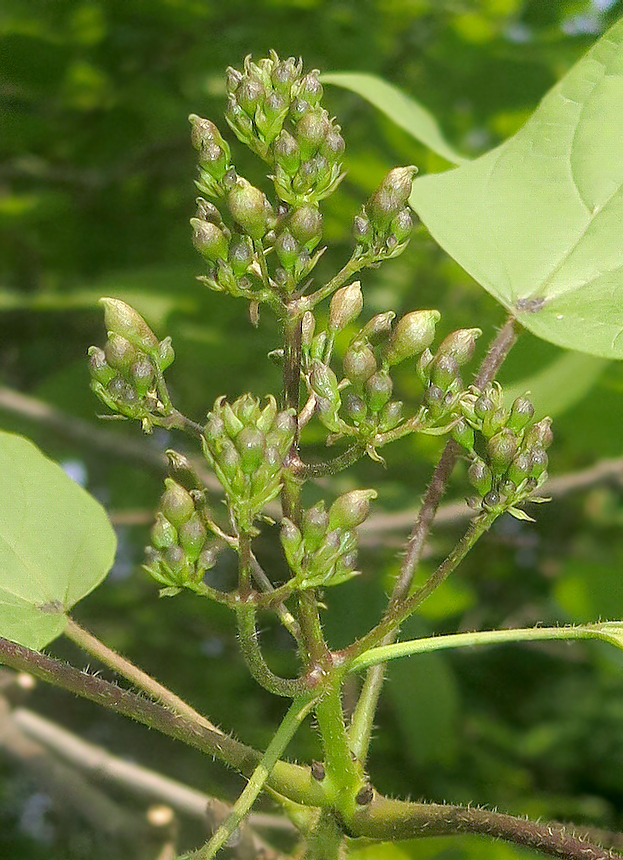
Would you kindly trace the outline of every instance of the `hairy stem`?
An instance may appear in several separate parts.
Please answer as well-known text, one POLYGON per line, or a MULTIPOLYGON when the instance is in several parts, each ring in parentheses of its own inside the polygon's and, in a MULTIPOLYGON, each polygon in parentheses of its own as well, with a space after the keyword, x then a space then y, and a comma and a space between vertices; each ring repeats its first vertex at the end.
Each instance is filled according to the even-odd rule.
POLYGON ((197 851, 183 856, 180 860, 211 860, 224 845, 250 809, 261 791, 284 750, 305 717, 310 711, 315 699, 309 693, 294 700, 261 759, 251 776, 245 788, 233 806, 226 820, 219 826, 206 845, 197 851))
MULTIPOLYGON (((449 440, 435 469, 419 512, 407 543, 405 556, 388 604, 388 613, 396 607, 408 593, 424 549, 433 522, 454 466, 459 449, 454 440, 449 440)), ((353 753, 363 763, 367 755, 376 708, 384 680, 385 668, 381 663, 370 669, 364 683, 352 719, 350 733, 353 753)), ((492 342, 474 380, 476 386, 483 387, 494 379, 497 372, 516 340, 516 326, 514 317, 510 316, 492 342)), ((398 627, 387 631, 383 644, 391 644, 398 634, 398 627)))
POLYGON ((252 676, 260 685, 273 694, 284 697, 293 698, 303 693, 308 687, 304 679, 288 679, 282 678, 273 673, 266 663, 260 649, 256 625, 256 608, 253 598, 238 602, 236 610, 241 650, 248 668, 252 676))
MULTIPOLYGON (((40 679, 141 723, 217 759, 246 775, 250 775, 262 757, 261 753, 221 732, 198 723, 138 694, 123 689, 114 684, 79 670, 64 662, 0 638, 0 663, 30 674, 40 679)), ((322 804, 323 795, 307 768, 281 761, 276 764, 268 784, 271 788, 295 802, 315 806, 322 804)))
POLYGON ((591 843, 569 831, 561 824, 554 822, 534 822, 502 813, 471 807, 432 804, 410 803, 377 796, 366 807, 356 810, 347 823, 349 836, 374 838, 389 841, 429 836, 469 834, 481 834, 533 849, 546 856, 570 860, 619 860, 620 855, 591 843))

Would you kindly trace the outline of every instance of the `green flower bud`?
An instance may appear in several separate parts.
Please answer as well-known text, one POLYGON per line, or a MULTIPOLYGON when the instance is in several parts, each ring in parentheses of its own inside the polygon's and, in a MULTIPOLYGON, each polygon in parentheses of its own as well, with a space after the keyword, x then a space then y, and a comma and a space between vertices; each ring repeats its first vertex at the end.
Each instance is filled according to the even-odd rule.
POLYGON ((369 408, 372 413, 378 413, 390 399, 393 389, 393 383, 387 371, 380 370, 368 378, 365 383, 365 398, 369 408))
POLYGON ((212 444, 222 437, 226 435, 225 423, 220 415, 214 413, 210 413, 207 418, 207 421, 204 430, 204 434, 207 441, 212 444))
POLYGON ((291 177, 295 175, 300 166, 302 158, 299 145, 295 138, 285 129, 280 132, 273 144, 272 151, 276 163, 281 166, 287 175, 291 177))
POLYGON ((317 105, 320 101, 323 94, 323 87, 319 80, 319 70, 312 70, 301 78, 299 87, 298 96, 308 101, 311 106, 317 105))
POLYGON ((219 550, 218 546, 209 546, 203 549, 198 558, 196 564, 198 570, 201 574, 214 567, 215 564, 218 557, 219 550))
POLYGON ((456 442, 468 451, 472 451, 474 447, 475 437, 474 430, 462 417, 452 430, 452 435, 456 442))
POLYGON ((292 270, 298 258, 300 250, 300 246, 286 226, 278 235, 274 243, 274 248, 281 265, 288 271, 292 270))
POLYGON ((485 416, 483 420, 482 431, 486 437, 490 437, 497 433, 500 430, 505 427, 508 417, 508 412, 502 405, 493 412, 485 416))
POLYGON ((495 410, 495 405, 490 396, 486 393, 482 393, 477 399, 474 405, 474 414, 482 420, 491 415, 495 410))
POLYGON ((100 299, 99 303, 103 305, 104 309, 105 323, 108 331, 126 338, 138 349, 150 355, 158 346, 158 340, 145 321, 132 307, 117 299, 105 297, 100 299))
POLYGON ((159 343, 157 352, 152 355, 152 358, 160 371, 163 372, 174 362, 175 354, 170 337, 166 337, 159 343))
POLYGON ((449 354, 441 354, 436 357, 431 368, 431 378, 433 382, 445 391, 455 382, 460 379, 459 372, 459 365, 455 358, 449 354))
POLYGON ((235 93, 236 102, 245 112, 248 116, 253 117, 258 107, 262 106, 266 93, 264 86, 259 82, 246 78, 242 80, 235 93))
POLYGON ((343 359, 343 368, 344 372, 350 381, 355 385, 361 385, 375 373, 377 369, 377 363, 373 351, 369 345, 365 342, 359 344, 355 343, 346 352, 343 359))
POLYGON ((331 369, 319 360, 313 360, 310 376, 310 384, 315 393, 329 401, 332 404, 339 400, 339 394, 337 378, 331 369))
POLYGON ((470 465, 468 469, 468 478, 471 484, 481 496, 485 496, 492 488, 493 480, 492 474, 490 469, 482 459, 475 459, 470 465))
POLYGON ((151 361, 147 356, 143 356, 136 361, 130 368, 130 377, 135 389, 140 397, 144 397, 153 385, 155 377, 155 369, 151 361))
POLYGON ((326 110, 322 109, 308 109, 301 117, 296 126, 296 136, 304 160, 308 158, 316 152, 326 137, 331 127, 329 116, 326 110))
POLYGON ((189 492, 183 487, 171 478, 166 478, 165 483, 166 489, 161 499, 159 508, 165 517, 177 528, 187 521, 195 511, 195 507, 194 502, 189 492))
POLYGON ((204 257, 212 262, 216 262, 220 259, 226 260, 228 256, 228 240, 225 234, 217 225, 210 221, 203 221, 197 218, 191 218, 190 222, 193 229, 193 245, 204 257))
POLYGON ((173 576, 177 584, 183 584, 187 581, 189 572, 188 569, 188 563, 184 552, 182 548, 176 545, 173 545, 168 547, 164 553, 163 560, 164 564, 169 570, 173 576))
POLYGON ((390 225, 390 237, 397 243, 403 244, 408 239, 412 232, 414 224, 413 217, 410 210, 405 207, 394 217, 390 225))
POLYGON ((196 218, 202 221, 207 221, 212 223, 222 229, 223 223, 220 212, 215 205, 201 197, 196 198, 197 207, 196 218))
POLYGON ((266 439, 263 433, 254 426, 249 425, 243 428, 236 437, 235 444, 240 456, 240 460, 242 471, 246 474, 251 474, 258 469, 263 460, 266 450, 266 439))
POLYGON ((229 147, 225 147, 221 146, 214 141, 205 145, 202 149, 200 153, 199 163, 201 170, 205 171, 209 176, 218 181, 221 180, 228 169, 230 164, 230 154, 229 147))
POLYGON ((345 408, 347 417, 355 424, 359 424, 366 419, 367 412, 367 407, 363 399, 357 395, 353 394, 348 394, 345 401, 345 408))
POLYGON ((345 142, 340 132, 338 127, 334 125, 328 132, 324 140, 320 146, 320 153, 325 156, 330 163, 338 162, 345 150, 345 142))
POLYGON ((339 331, 343 329, 357 318, 363 309, 363 298, 360 281, 356 281, 351 284, 338 289, 334 294, 330 304, 329 325, 329 329, 335 331, 339 331))
POLYGON ((225 112, 225 118, 240 140, 244 142, 248 142, 252 140, 254 136, 254 128, 252 119, 237 102, 235 94, 231 93, 228 97, 225 112))
POLYGON ((451 333, 443 340, 438 349, 437 356, 445 355, 450 356, 461 366, 468 362, 472 357, 474 353, 476 340, 482 333, 481 329, 477 328, 460 329, 451 333))
POLYGON ((198 560, 204 545, 207 538, 207 531, 196 511, 184 524, 180 526, 178 533, 179 542, 190 562, 194 563, 198 560))
POLYGON ((523 481, 531 475, 532 463, 530 455, 524 452, 520 452, 514 458, 507 471, 507 478, 514 483, 517 488, 523 481))
POLYGON ((380 342, 391 330, 391 326, 396 314, 391 310, 386 312, 377 314, 371 318, 361 330, 357 337, 357 340, 367 340, 374 344, 380 342))
POLYGON ((329 514, 325 509, 324 502, 321 501, 308 510, 304 512, 302 519, 302 531, 305 542, 305 547, 307 552, 315 552, 319 547, 325 537, 328 528, 329 520, 329 514))
POLYGON ((322 233, 322 216, 317 206, 309 204, 294 208, 291 212, 289 218, 289 228, 292 234, 301 245, 306 246, 308 250, 316 246, 320 240, 322 233))
POLYGON ((242 73, 232 67, 227 67, 226 72, 226 90, 229 95, 235 91, 242 81, 243 77, 242 73))
POLYGON ((264 236, 268 228, 269 221, 272 215, 272 210, 266 197, 261 190, 252 185, 244 178, 238 177, 234 185, 230 190, 227 197, 229 209, 233 218, 252 239, 259 240, 264 236))
POLYGON ((213 143, 220 145, 224 142, 222 137, 216 125, 208 119, 202 118, 192 113, 188 118, 191 125, 191 141, 194 148, 200 152, 203 150, 206 145, 213 143))
POLYGON ((304 553, 303 539, 301 533, 295 524, 285 516, 282 520, 282 525, 280 533, 280 539, 288 563, 295 572, 298 569, 304 553))
POLYGON ((276 446, 279 451, 284 455, 292 446, 297 429, 297 420, 293 408, 279 412, 276 416, 269 433, 267 441, 272 445, 276 446))
POLYGON ((245 235, 235 235, 232 239, 229 248, 228 260, 233 272, 236 277, 241 277, 247 272, 253 260, 254 254, 252 244, 250 238, 245 235))
POLYGON ((312 342, 315 329, 315 317, 311 311, 306 311, 303 316, 302 321, 302 346, 309 348, 312 342))
POLYGON ((115 377, 116 373, 109 365, 106 360, 106 356, 104 350, 95 346, 91 346, 88 350, 89 362, 88 360, 90 374, 93 380, 102 384, 106 385, 115 377))
POLYGON ((498 507, 501 502, 501 498, 499 492, 495 490, 490 490, 483 498, 483 508, 486 510, 491 510, 498 507))
POLYGON ((111 334, 106 343, 104 353, 107 364, 111 367, 127 376, 130 372, 130 368, 138 360, 138 352, 130 341, 126 338, 115 334, 111 334))
POLYGON ((526 430, 524 437, 524 447, 529 448, 536 446, 546 449, 550 446, 553 440, 553 434, 551 428, 551 418, 546 417, 526 430))
POLYGON ((400 401, 390 401, 381 409, 379 416, 379 430, 382 432, 386 432, 395 428, 400 423, 402 419, 403 403, 400 401))
POLYGON ((298 78, 301 70, 297 68, 297 62, 291 57, 285 60, 279 61, 274 65, 271 74, 271 82, 277 91, 283 93, 289 93, 292 85, 298 78))
POLYGON ((223 474, 228 483, 233 487, 239 486, 242 473, 241 466, 241 457, 233 442, 229 438, 222 441, 219 452, 215 459, 223 474))
POLYGON ((548 455, 544 449, 540 447, 535 447, 531 449, 529 456, 531 464, 530 477, 533 478, 538 479, 542 477, 546 471, 548 464, 548 455))
POLYGON ((330 530, 337 529, 348 531, 355 528, 364 522, 368 515, 371 500, 376 499, 378 494, 374 489, 367 490, 353 490, 339 497, 331 506, 329 513, 329 521, 328 526, 330 530))
POLYGON ((518 441, 514 432, 508 428, 503 428, 494 435, 488 440, 487 447, 489 457, 492 468, 495 473, 501 475, 505 473, 508 467, 518 453, 518 441))
POLYGON ((304 99, 297 97, 292 103, 290 111, 292 120, 296 123, 311 109, 311 105, 304 99))
POLYGON ((374 237, 373 230, 370 221, 366 215, 356 215, 353 221, 353 235, 357 243, 368 245, 371 243, 374 237))
POLYGON ((432 383, 427 386, 427 388, 425 392, 424 399, 432 417, 436 419, 440 417, 446 412, 445 397, 445 392, 438 386, 437 386, 432 383))
POLYGON ((377 229, 384 230, 392 220, 405 206, 411 193, 413 177, 418 170, 415 166, 398 167, 390 171, 365 205, 365 209, 373 224, 377 229))
POLYGON ((163 513, 159 512, 156 515, 156 519, 151 531, 151 539, 154 546, 158 549, 164 549, 177 543, 177 531, 171 522, 165 517, 163 513))
POLYGON ((512 404, 507 424, 514 431, 519 432, 525 428, 532 418, 534 414, 534 407, 530 400, 524 396, 520 396, 512 404))
POLYGON ((430 381, 433 359, 434 357, 431 351, 427 348, 423 352, 418 360, 416 367, 416 371, 420 380, 426 386, 430 381))
POLYGON ((431 344, 434 338, 436 325, 442 315, 436 310, 420 310, 408 313, 399 320, 394 329, 385 353, 385 361, 391 366, 411 357, 418 355, 431 344))
MULTIPOLYGON (((272 124, 279 120, 280 117, 284 117, 288 109, 288 104, 282 95, 273 91, 267 97, 264 103, 263 108, 264 113, 267 123, 272 124)), ((266 129, 260 129, 263 131, 266 129)))

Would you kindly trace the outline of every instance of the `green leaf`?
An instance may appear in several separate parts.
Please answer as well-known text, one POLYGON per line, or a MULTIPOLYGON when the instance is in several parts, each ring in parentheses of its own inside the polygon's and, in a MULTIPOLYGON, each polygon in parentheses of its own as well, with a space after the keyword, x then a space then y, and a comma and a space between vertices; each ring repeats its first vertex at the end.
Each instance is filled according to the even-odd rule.
POLYGON ((540 418, 546 414, 552 416, 561 414, 579 403, 593 387, 607 366, 607 360, 574 352, 566 352, 539 372, 512 385, 504 386, 504 398, 508 406, 518 397, 527 394, 535 407, 536 416, 540 418))
POLYGON ((113 563, 116 545, 115 535, 102 506, 28 440, 19 436, 0 431, 0 606, 0 636, 30 648, 40 649, 62 633, 66 622, 65 612, 100 583, 113 563))
POLYGON ((386 115, 390 119, 416 139, 451 163, 458 164, 465 162, 466 158, 458 153, 447 143, 434 117, 416 101, 391 84, 371 74, 342 72, 321 75, 322 82, 337 85, 356 93, 364 98, 386 115))
POLYGON ((620 129, 623 112, 623 20, 613 26, 545 97, 531 118, 517 134, 484 156, 450 171, 415 180, 411 203, 439 244, 533 333, 561 346, 608 358, 623 358, 623 243, 621 239, 621 218, 623 211, 623 136, 620 129))

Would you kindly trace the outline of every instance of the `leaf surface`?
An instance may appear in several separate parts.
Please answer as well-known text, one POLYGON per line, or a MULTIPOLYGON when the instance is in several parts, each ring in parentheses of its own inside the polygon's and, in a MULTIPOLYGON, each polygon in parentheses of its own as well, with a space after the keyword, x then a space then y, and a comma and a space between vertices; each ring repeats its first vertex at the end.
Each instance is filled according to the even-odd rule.
POLYGON ((30 441, 18 435, 0 432, 0 608, 0 636, 30 648, 40 649, 62 633, 66 622, 66 611, 98 585, 112 566, 116 545, 116 537, 105 512, 97 501, 64 473, 60 466, 50 460, 30 441))
POLYGON ((505 143, 475 160, 447 172, 415 179, 411 203, 437 242, 534 334, 562 346, 606 358, 623 358, 623 136, 620 125, 623 114, 623 20, 614 25, 544 98, 530 120, 505 143))

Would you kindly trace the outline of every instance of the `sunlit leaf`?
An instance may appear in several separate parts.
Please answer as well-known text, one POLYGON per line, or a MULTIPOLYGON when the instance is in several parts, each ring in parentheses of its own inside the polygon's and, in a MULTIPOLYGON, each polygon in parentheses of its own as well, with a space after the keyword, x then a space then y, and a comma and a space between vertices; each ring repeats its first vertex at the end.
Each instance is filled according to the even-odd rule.
POLYGON ((71 479, 28 440, 20 436, 1 432, 0 437, 0 615, 0 636, 28 647, 41 649, 63 631, 66 619, 65 612, 100 583, 112 565, 116 545, 115 534, 103 509, 97 501, 71 479))
POLYGON ((321 80, 325 83, 337 85, 356 93, 364 98, 417 140, 453 164, 460 164, 468 159, 455 151, 446 141, 434 117, 420 104, 397 88, 382 79, 370 74, 341 72, 321 75, 321 80))
POLYGON ((438 243, 533 333, 556 344, 603 357, 623 358, 623 243, 620 236, 623 211, 623 136, 620 130, 623 111, 623 20, 613 26, 546 96, 526 125, 505 143, 481 157, 446 173, 416 179, 411 202, 438 243))

